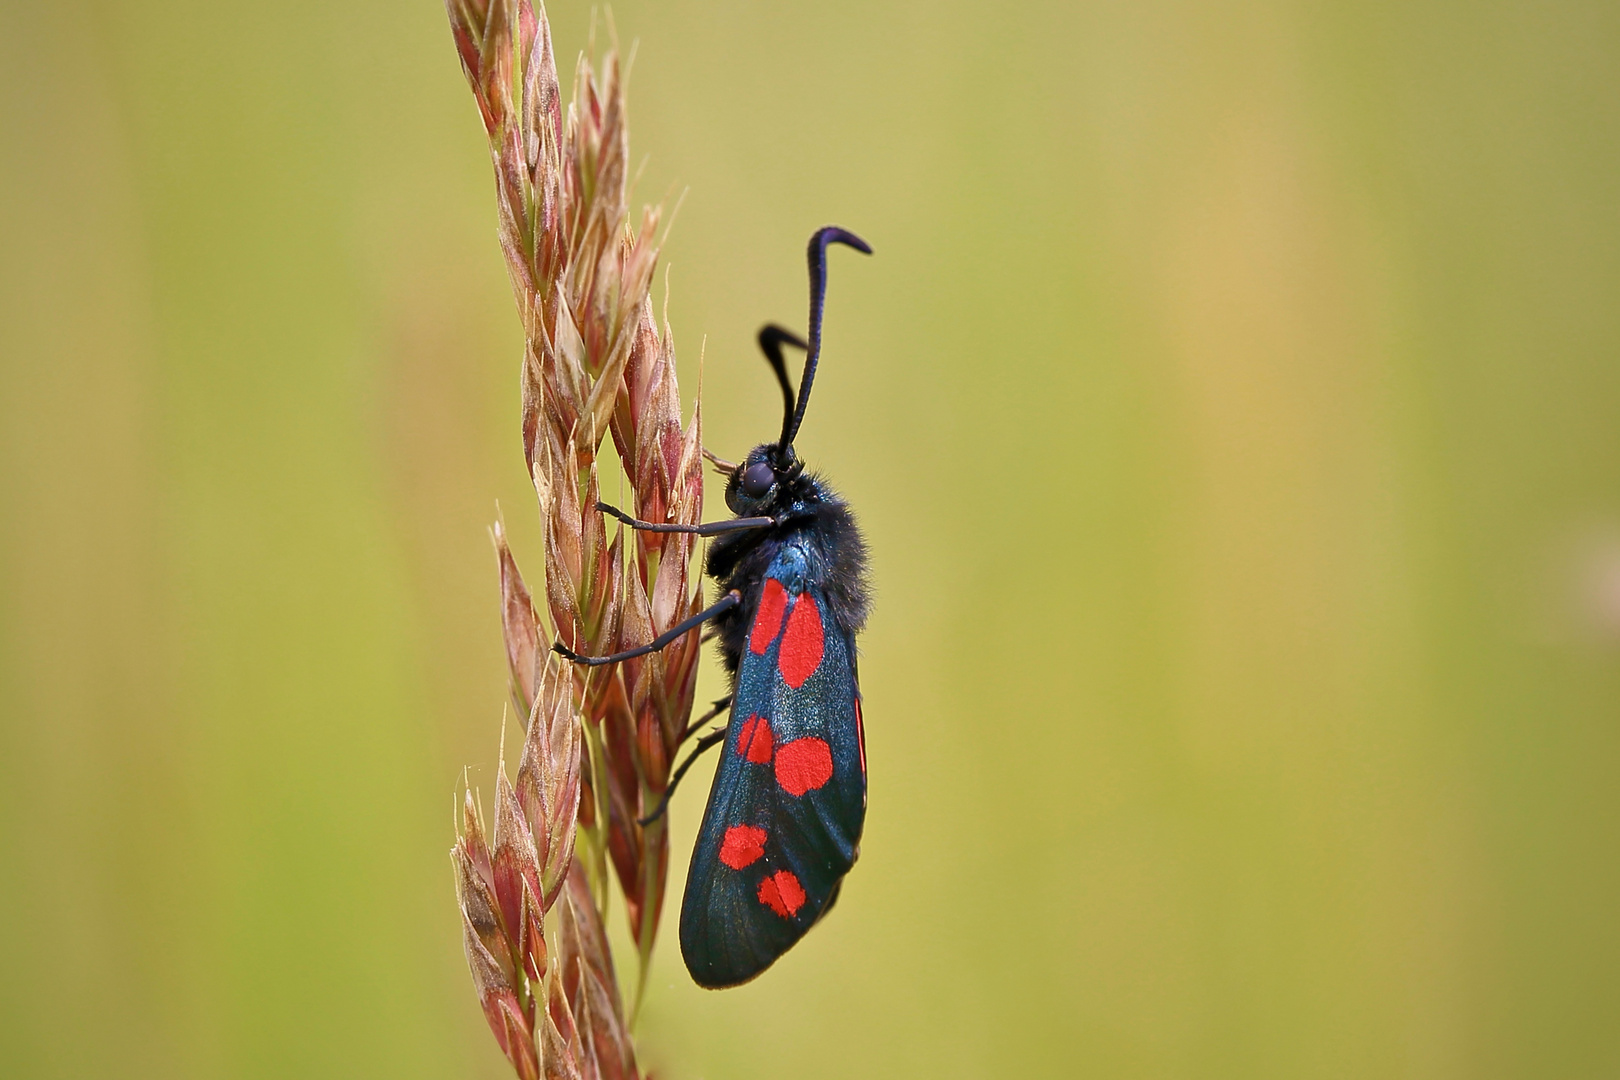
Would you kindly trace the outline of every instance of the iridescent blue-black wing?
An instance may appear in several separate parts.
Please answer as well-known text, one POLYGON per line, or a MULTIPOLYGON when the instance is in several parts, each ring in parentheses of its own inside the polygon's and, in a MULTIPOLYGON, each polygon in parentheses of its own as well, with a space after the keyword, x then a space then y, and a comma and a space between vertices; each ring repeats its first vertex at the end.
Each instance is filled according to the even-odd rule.
POLYGON ((736 985, 755 977, 804 935, 829 906, 857 856, 866 800, 864 742, 853 638, 828 619, 825 596, 810 573, 810 561, 800 548, 789 544, 770 565, 739 670, 726 740, 693 856, 681 912, 680 941, 686 965, 697 984, 713 988, 736 985))

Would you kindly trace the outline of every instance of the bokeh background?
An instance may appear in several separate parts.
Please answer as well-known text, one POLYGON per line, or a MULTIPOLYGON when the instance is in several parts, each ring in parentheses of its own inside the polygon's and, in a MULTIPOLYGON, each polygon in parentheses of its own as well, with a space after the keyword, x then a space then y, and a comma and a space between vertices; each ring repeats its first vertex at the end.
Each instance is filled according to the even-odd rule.
MULTIPOLYGON (((639 42, 630 94, 638 202, 684 198, 665 258, 687 401, 703 374, 707 442, 729 455, 775 433, 778 394, 750 342, 762 320, 804 321, 803 240, 830 220, 863 233, 878 255, 834 254, 827 355, 800 447, 864 513, 880 599, 862 648, 872 785, 864 853, 834 916, 757 983, 715 995, 690 985, 667 927, 639 1028, 643 1056, 666 1077, 1598 1077, 1620 1067, 1620 8, 1611 3, 832 3, 615 4, 618 34, 639 42)), ((488 154, 436 3, 5 2, 0 8, 0 1069, 7 1077, 505 1077, 469 988, 447 861, 457 784, 491 782, 506 691, 488 527, 499 503, 532 574, 539 540, 516 433, 519 332, 496 243, 488 154)), ((706 766, 675 802, 675 897, 704 793, 706 766)), ((589 37, 588 6, 553 5, 563 71, 589 37)))

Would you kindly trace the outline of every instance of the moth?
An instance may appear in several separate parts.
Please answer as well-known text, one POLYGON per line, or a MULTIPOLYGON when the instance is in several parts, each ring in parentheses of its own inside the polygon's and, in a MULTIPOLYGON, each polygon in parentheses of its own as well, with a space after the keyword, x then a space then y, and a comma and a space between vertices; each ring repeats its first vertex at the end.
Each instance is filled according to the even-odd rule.
POLYGON ((855 641, 867 618, 870 595, 866 546, 849 505, 820 477, 807 471, 794 450, 820 359, 828 248, 836 243, 870 255, 870 246, 847 230, 829 226, 814 233, 809 244, 810 309, 808 343, 778 325, 766 324, 757 340, 781 387, 785 406, 779 438, 755 447, 730 471, 724 496, 734 519, 692 526, 643 522, 603 503, 598 508, 635 529, 715 536, 704 567, 722 594, 714 604, 642 647, 606 656, 583 657, 556 643, 555 651, 578 664, 603 665, 651 653, 712 620, 731 684, 727 726, 703 738, 672 778, 670 793, 700 752, 724 743, 690 867, 680 918, 680 943, 686 966, 698 985, 718 989, 749 981, 770 966, 828 912, 857 857, 866 809, 866 759, 855 641), (787 372, 783 346, 805 350, 806 358, 796 392, 787 372))

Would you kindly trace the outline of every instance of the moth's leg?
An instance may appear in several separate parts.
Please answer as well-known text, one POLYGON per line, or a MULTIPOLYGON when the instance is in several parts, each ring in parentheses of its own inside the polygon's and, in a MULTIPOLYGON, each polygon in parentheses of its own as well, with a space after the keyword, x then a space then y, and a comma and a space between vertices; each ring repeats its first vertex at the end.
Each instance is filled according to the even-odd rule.
POLYGON ((680 533, 710 536, 729 532, 768 527, 781 523, 776 517, 764 516, 741 518, 698 525, 662 524, 641 521, 600 500, 596 505, 597 510, 612 517, 637 530, 658 533, 680 533))
MULTIPOLYGON (((689 738, 702 726, 719 715, 730 707, 733 698, 729 695, 713 702, 713 707, 700 718, 689 723, 678 741, 677 745, 689 738)), ((706 640, 708 635, 704 635, 706 640)))
POLYGON ((725 727, 704 736, 695 743, 692 751, 674 773, 659 803, 649 815, 638 820, 638 824, 644 827, 655 821, 664 814, 667 809, 669 801, 681 780, 696 760, 702 753, 723 741, 728 733, 725 727))
POLYGON ((553 644, 552 649, 569 661, 587 666, 597 666, 624 661, 661 650, 679 638, 707 621, 715 618, 737 607, 741 602, 740 592, 732 590, 710 607, 678 624, 656 638, 649 644, 618 653, 592 657, 582 656, 572 651, 559 640, 553 644))

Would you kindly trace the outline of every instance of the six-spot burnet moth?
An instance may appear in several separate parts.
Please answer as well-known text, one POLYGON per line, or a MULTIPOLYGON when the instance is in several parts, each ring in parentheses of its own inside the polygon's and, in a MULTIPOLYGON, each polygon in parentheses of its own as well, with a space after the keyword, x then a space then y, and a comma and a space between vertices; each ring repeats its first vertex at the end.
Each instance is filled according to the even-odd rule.
POLYGON ((757 446, 729 474, 725 498, 736 519, 693 526, 641 522, 604 503, 597 507, 636 529, 717 535, 705 565, 723 592, 716 603, 644 646, 608 656, 581 657, 557 642, 555 651, 578 663, 600 666, 653 652, 713 619, 732 686, 727 727, 704 737, 673 777, 670 793, 699 752, 723 741, 724 747, 691 862, 681 914, 680 943, 688 970, 699 985, 716 989, 744 983, 767 968, 830 909, 858 853, 866 800, 864 736, 854 637, 864 626, 868 605, 865 545, 849 507, 821 478, 805 472, 793 445, 806 409, 820 354, 828 246, 840 243, 870 255, 869 245, 850 232, 831 226, 817 231, 809 243, 810 307, 808 344, 775 324, 762 328, 757 339, 782 388, 785 415, 778 440, 757 446), (787 373, 782 345, 805 349, 807 357, 796 394, 787 373))

